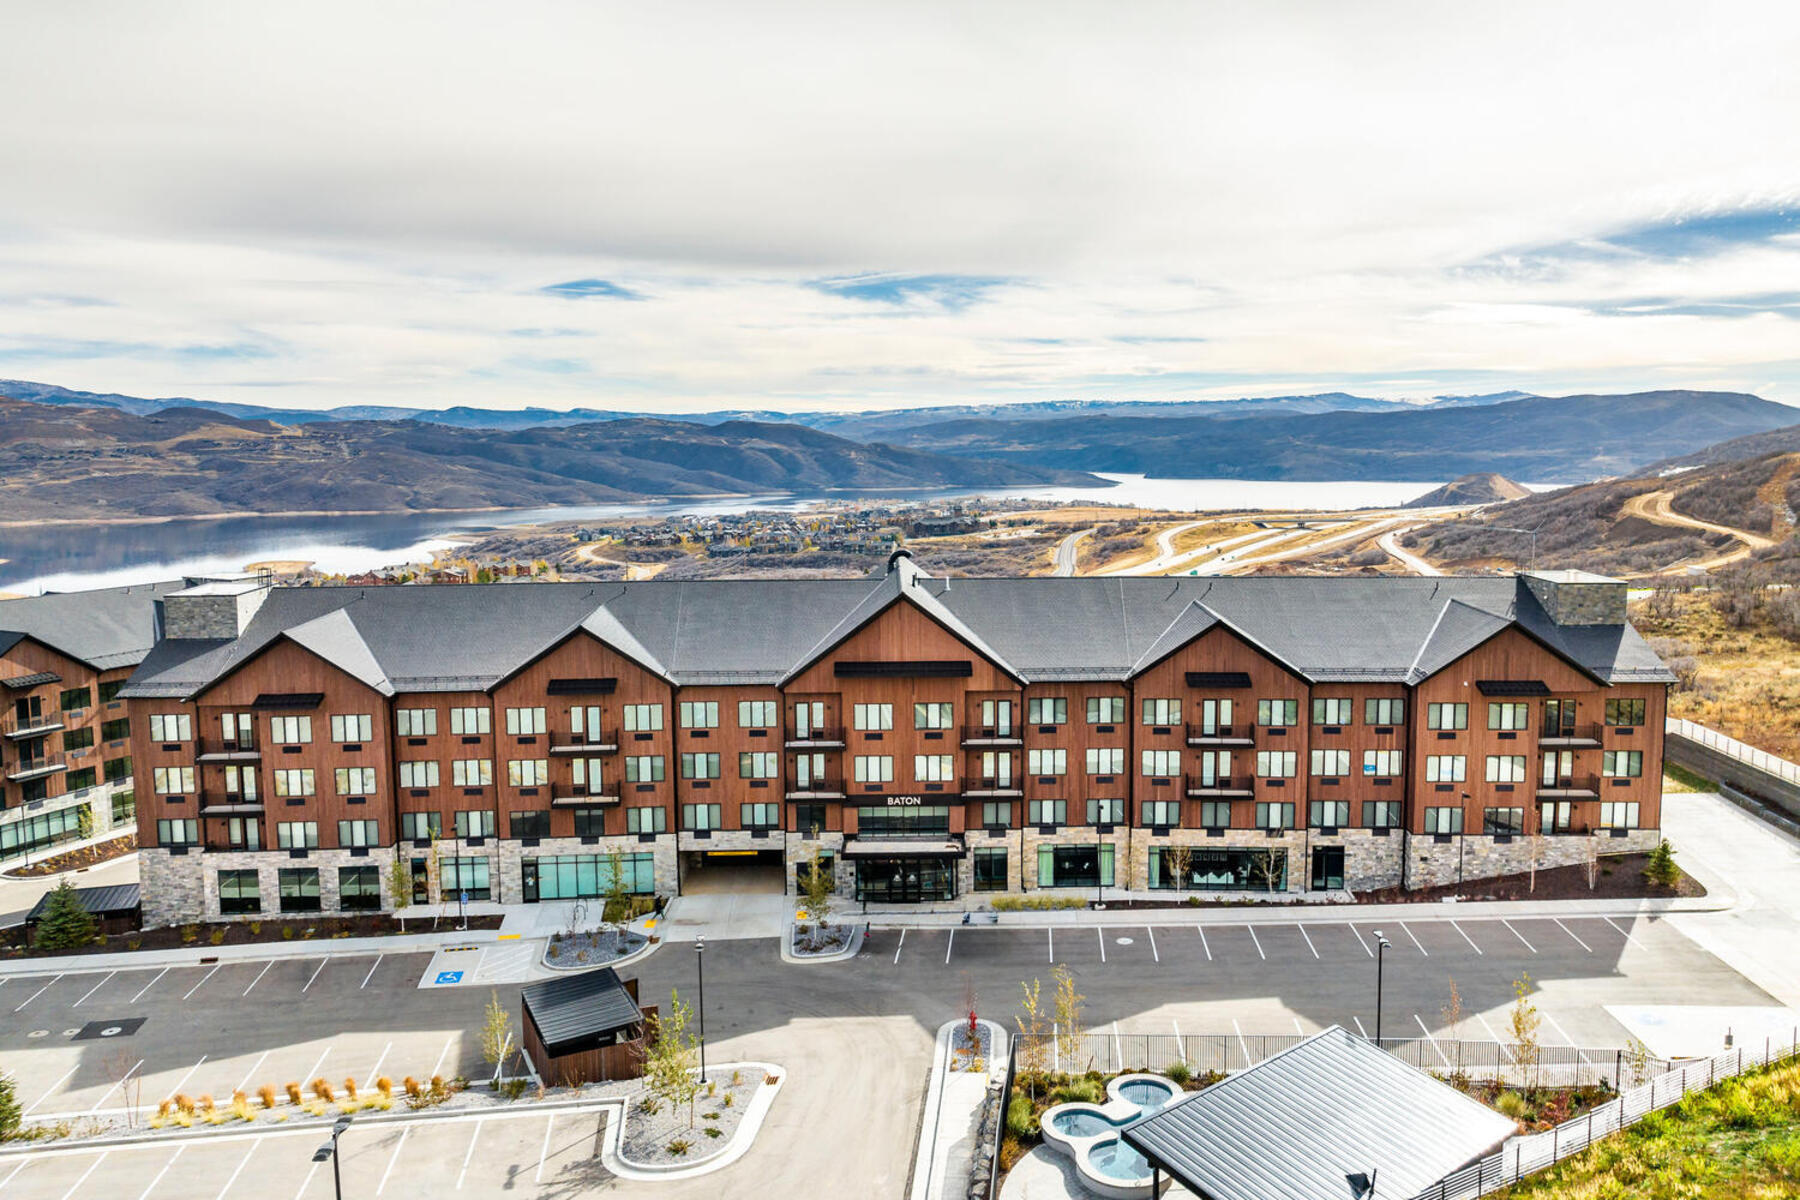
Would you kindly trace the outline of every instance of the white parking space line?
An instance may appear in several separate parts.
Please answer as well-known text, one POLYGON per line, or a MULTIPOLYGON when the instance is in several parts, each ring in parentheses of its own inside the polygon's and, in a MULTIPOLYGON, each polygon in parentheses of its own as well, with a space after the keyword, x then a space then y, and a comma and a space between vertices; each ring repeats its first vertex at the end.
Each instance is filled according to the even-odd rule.
POLYGON ((260 1142, 253 1140, 243 1158, 227 1179, 218 1194, 216 1200, 224 1200, 233 1185, 254 1153, 260 1142))
POLYGON ((366 1082, 371 1082, 378 1078, 380 1069, 391 1048, 392 1044, 391 1040, 384 1044, 382 1052, 369 1072, 364 1078, 366 1082))
POLYGON ((1261 960, 1266 961, 1266 956, 1261 945, 1253 925, 1245 925, 1249 931, 1261 960))
POLYGON ((380 964, 384 956, 383 954, 378 954, 375 960, 358 989, 366 989, 376 970, 380 964))
POLYGON ((1047 928, 1047 961, 1054 964, 1053 928, 1047 928))
MULTIPOLYGON (((1548 1012, 1543 1014, 1545 1020, 1571 1048, 1577 1048, 1577 1044, 1548 1012)), ((1583 1064, 1591 1067, 1592 1063, 1587 1056, 1578 1049, 1578 1057, 1583 1064)))
POLYGON ((79 1066, 72 1068, 34 1103, 25 1110, 23 1115, 28 1115, 52 1096, 79 1070, 79 1066))
POLYGON ((1410 929, 1405 922, 1400 922, 1400 926, 1403 930, 1414 943, 1423 956, 1429 956, 1429 954, 1410 929))
POLYGON ((331 1050, 332 1045, 328 1044, 310 1071, 300 1081, 303 1088, 312 1080, 318 1078, 323 1065, 331 1050))
POLYGON ((1153 955, 1153 961, 1160 964, 1160 957, 1154 936, 1154 932, 1152 927, 1147 926, 1146 929, 1153 955))
POLYGON ((449 1054, 455 1042, 455 1035, 451 1035, 447 1040, 444 1048, 434 1066, 433 1073, 433 1077, 441 1074, 443 1063, 445 1059, 449 1054))
POLYGON ((1106 961, 1105 947, 1104 940, 1104 930, 1097 926, 1096 929, 1100 951, 1101 960, 1104 965, 1106 961))
POLYGON ((1251 1062, 1251 1058, 1248 1047, 1247 1042, 1244 1036, 1238 1021, 1234 1018, 1232 1022, 1238 1038, 1247 1063, 1251 1062))
POLYGON ((312 984, 318 977, 329 960, 329 957, 321 960, 319 965, 302 989, 303 993, 309 991, 312 984))
POLYGON ((1592 949, 1588 944, 1571 930, 1559 919, 1555 919, 1555 923, 1577 943, 1585 951, 1591 953, 1592 949))
POLYGON ((165 1095, 171 1097, 180 1093, 182 1088, 205 1061, 208 1056, 202 1055, 196 1062, 165 1095))
POLYGON ((274 960, 270 960, 245 989, 242 995, 247 996, 256 985, 268 972, 272 968, 274 960))
POLYGON ((116 970, 109 973, 98 983, 80 998, 71 1005, 71 1008, 78 1007, 102 987, 116 975, 116 970))
POLYGON ((1200 935, 1207 960, 1212 962, 1213 958, 1204 930, 1204 927, 1197 925, 1196 928, 1200 935))
POLYGON ((1357 1027, 1360 1035, 1367 1041, 1368 1035, 1366 1029, 1360 1019, 1360 1017, 1353 1014, 1353 1020, 1357 1027))
POLYGON ((1415 1014, 1415 1019, 1422 1031, 1426 1039, 1430 1043, 1440 1060, 1446 1068, 1452 1066, 1419 1014, 1415 1014))
POLYGON ((477 1120, 459 1172, 454 1189, 460 1191, 470 1161, 482 1127, 482 1120, 477 1120))
POLYGON ((1502 1040, 1482 1013, 1477 1012, 1476 1017, 1488 1034, 1490 1039, 1498 1043, 1502 1040))
POLYGON ((117 1081, 110 1086, 95 1103, 89 1112, 98 1112, 106 1100, 114 1090, 123 1088, 132 1076, 142 1067, 144 1060, 140 1059, 117 1081))
POLYGON ((221 964, 213 966, 211 970, 204 976, 182 997, 184 1000, 192 997, 208 979, 220 969, 221 964))
POLYGON ((1485 955, 1481 949, 1460 926, 1455 920, 1448 922, 1464 939, 1473 950, 1479 955, 1485 955))
POLYGON ((396 1145, 395 1150, 383 1174, 377 1189, 376 1196, 381 1195, 404 1146, 405 1140, 410 1132, 411 1126, 404 1127, 396 1145))
POLYGON ((296 1194, 296 1200, 300 1200, 300 1198, 305 1196, 311 1181, 318 1168, 318 1162, 313 1162, 304 1178, 300 1189, 296 1194))
POLYGON ((61 972, 35 992, 17 1007, 13 1010, 15 1013, 21 1011, 34 1000, 63 977, 61 972))
POLYGON ((1117 1021, 1112 1021, 1112 1031, 1114 1043, 1114 1048, 1115 1060, 1122 1063, 1124 1061, 1122 1050, 1122 1042, 1119 1031, 1117 1021))
POLYGON ((1293 1019, 1297 1034, 1303 1037, 1305 1036, 1305 1031, 1298 1017, 1296 1015, 1293 1019))
POLYGON ((899 960, 907 930, 903 927, 896 949, 893 963, 897 964, 899 960))
POLYGON ((1347 923, 1347 926, 1356 938, 1369 957, 1374 957, 1374 952, 1353 923, 1347 923))
POLYGON ((945 960, 944 961, 946 965, 951 961, 955 930, 951 929, 947 940, 945 960))
POLYGON ((1507 921, 1502 919, 1501 923, 1532 953, 1536 953, 1535 947, 1514 927, 1507 921))
POLYGON ((1185 1044, 1180 1031, 1178 1023, 1172 1019, 1171 1024, 1177 1041, 1178 1049, 1178 1053, 1182 1061, 1186 1061, 1185 1044))
POLYGON ((1640 942, 1627 930, 1618 925, 1611 917, 1604 917, 1603 919, 1616 931, 1625 937, 1628 942, 1641 948, 1644 948, 1644 944, 1640 942))
POLYGON ((541 1183, 543 1171, 551 1138, 551 1134, 557 1114, 552 1112, 547 1120, 543 1144, 540 1153, 540 1158, 534 1177, 534 1183, 541 1183))
POLYGON ((15 1167, 2 1178, 0 1178, 0 1189, 2 1189, 14 1179, 24 1167, 29 1160, 22 1159, 15 1167))
POLYGON ((265 1050, 259 1057, 250 1069, 236 1090, 241 1091, 247 1091, 255 1076, 271 1051, 265 1050))
POLYGON ((150 990, 162 977, 168 973, 170 967, 165 966, 136 994, 132 997, 130 1002, 134 1003, 150 990))
POLYGON ((171 1166, 178 1160, 185 1149, 185 1145, 179 1145, 174 1153, 152 1180, 140 1196, 138 1200, 146 1200, 165 1176, 171 1166))
POLYGON ((107 1158, 109 1151, 102 1151, 94 1161, 71 1186, 61 1200, 72 1200, 83 1184, 98 1166, 107 1158))
POLYGON ((1311 940, 1309 935, 1306 930, 1304 924, 1297 923, 1296 926, 1300 931, 1315 959, 1319 959, 1320 955, 1311 940))

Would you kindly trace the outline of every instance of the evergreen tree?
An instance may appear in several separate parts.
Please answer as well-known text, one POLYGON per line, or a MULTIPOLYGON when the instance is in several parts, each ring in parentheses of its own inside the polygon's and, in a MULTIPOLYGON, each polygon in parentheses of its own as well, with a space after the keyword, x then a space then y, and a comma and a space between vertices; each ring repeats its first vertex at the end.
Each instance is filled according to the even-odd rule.
POLYGON ((1681 871, 1674 861, 1675 851, 1668 839, 1663 839, 1649 854, 1643 873, 1646 878, 1655 885, 1672 888, 1678 884, 1681 876, 1681 871))
POLYGON ((40 948, 54 950, 84 946, 96 940, 98 933, 97 923, 94 917, 83 905, 73 886, 64 878, 50 895, 44 914, 37 923, 35 934, 36 945, 40 948))
POLYGON ((22 1109, 18 1099, 16 1083, 10 1074, 0 1073, 0 1142, 11 1138, 17 1134, 22 1124, 22 1109))

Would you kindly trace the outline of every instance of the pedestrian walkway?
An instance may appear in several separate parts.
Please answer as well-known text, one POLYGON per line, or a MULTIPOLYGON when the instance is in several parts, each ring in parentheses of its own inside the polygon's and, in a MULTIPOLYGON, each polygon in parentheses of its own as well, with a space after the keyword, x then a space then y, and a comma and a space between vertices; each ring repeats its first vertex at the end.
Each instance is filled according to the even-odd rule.
POLYGON ((793 913, 794 900, 780 893, 713 893, 699 895, 685 894, 669 902, 657 931, 667 942, 691 942, 701 936, 715 940, 781 938, 793 913))
POLYGON ((1682 867, 1711 887, 1715 879, 1729 879, 1740 901, 1728 909, 1711 912, 1679 911, 1670 921, 1677 929, 1788 1006, 1800 1007, 1800 957, 1780 950, 1800 945, 1800 840, 1712 793, 1666 794, 1662 821, 1682 867))

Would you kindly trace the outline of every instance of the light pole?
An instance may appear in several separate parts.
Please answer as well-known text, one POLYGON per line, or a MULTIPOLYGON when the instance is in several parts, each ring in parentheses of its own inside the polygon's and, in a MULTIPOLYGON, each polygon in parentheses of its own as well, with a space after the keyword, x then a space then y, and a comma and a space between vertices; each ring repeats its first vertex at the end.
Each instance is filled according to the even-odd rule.
POLYGON ((700 935, 695 939, 698 998, 697 1010, 700 1034, 699 1039, 701 1084, 707 1083, 706 1056, 706 1041, 704 1019, 704 985, 703 964, 704 936, 700 935))
POLYGON ((1495 531, 1528 535, 1530 539, 1529 565, 1528 569, 1535 569, 1537 540, 1538 530, 1512 527, 1490 526, 1495 531))
POLYGON ((1377 973, 1377 1002, 1375 1036, 1376 1046, 1380 1047, 1382 1039, 1382 1004, 1384 957, 1385 951, 1391 944, 1381 931, 1373 931, 1376 940, 1378 968, 1377 973))
POLYGON ((349 1116, 341 1116, 334 1123, 330 1131, 330 1141, 320 1146, 311 1158, 315 1164, 330 1160, 333 1166, 334 1190, 338 1200, 342 1200, 341 1179, 338 1158, 338 1140, 351 1124, 353 1119, 349 1116))

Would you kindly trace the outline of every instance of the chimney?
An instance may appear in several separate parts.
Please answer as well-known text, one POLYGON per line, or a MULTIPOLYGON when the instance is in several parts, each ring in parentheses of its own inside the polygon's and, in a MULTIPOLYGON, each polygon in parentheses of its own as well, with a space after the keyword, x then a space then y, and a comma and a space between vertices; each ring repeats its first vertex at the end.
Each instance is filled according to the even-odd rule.
POLYGON ((266 579, 251 577, 229 577, 210 579, 187 579, 187 588, 167 595, 157 602, 157 623, 160 639, 234 639, 241 635, 272 589, 266 579))
POLYGON ((1625 624, 1627 620, 1627 585, 1624 581, 1576 570, 1522 572, 1518 577, 1554 622, 1564 626, 1612 626, 1625 624))

